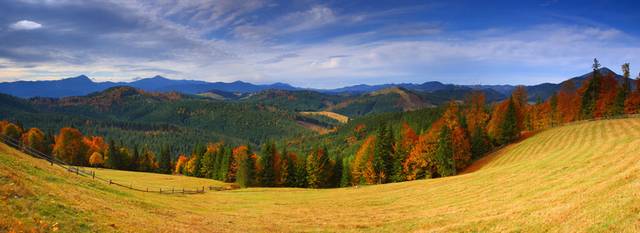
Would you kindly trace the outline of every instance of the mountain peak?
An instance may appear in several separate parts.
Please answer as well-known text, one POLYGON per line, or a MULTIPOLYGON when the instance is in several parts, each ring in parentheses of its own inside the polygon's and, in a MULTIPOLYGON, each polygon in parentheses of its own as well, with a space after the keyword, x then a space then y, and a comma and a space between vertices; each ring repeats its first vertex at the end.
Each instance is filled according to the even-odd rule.
POLYGON ((154 76, 150 78, 147 79, 156 80, 171 80, 169 79, 159 75, 155 75, 157 76, 154 76))
POLYGON ((75 77, 70 77, 62 80, 73 81, 82 81, 87 82, 85 81, 92 82, 93 82, 88 76, 84 75, 80 75, 75 77))

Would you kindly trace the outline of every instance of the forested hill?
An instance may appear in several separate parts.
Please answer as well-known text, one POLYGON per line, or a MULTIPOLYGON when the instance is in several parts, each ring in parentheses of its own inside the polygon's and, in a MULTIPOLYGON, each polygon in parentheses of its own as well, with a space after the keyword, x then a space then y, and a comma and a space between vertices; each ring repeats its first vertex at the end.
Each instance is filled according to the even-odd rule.
POLYGON ((184 145, 184 141, 205 143, 220 140, 232 143, 247 143, 256 144, 266 140, 297 136, 311 132, 296 123, 296 113, 252 103, 225 102, 201 97, 176 93, 151 93, 128 87, 114 87, 104 91, 81 97, 68 97, 59 99, 49 98, 35 98, 26 100, 6 95, 0 95, 0 118, 19 122, 30 127, 38 127, 47 132, 55 132, 62 127, 69 126, 77 127, 86 134, 103 136, 121 141, 128 145, 148 145, 157 149, 163 144, 184 145))

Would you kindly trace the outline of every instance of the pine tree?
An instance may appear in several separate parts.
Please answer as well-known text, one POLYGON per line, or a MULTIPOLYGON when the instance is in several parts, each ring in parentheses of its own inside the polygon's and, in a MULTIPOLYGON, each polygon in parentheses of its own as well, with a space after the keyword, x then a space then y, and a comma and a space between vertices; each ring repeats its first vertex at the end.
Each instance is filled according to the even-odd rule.
POLYGON ((254 170, 254 164, 251 158, 252 157, 247 154, 242 154, 237 157, 238 169, 236 175, 236 183, 238 183, 242 188, 248 187, 253 185, 254 175, 253 176, 254 170))
POLYGON ((599 71, 600 65, 597 59, 594 59, 592 78, 588 81, 587 87, 582 97, 581 110, 581 115, 582 119, 588 119, 593 118, 597 100, 599 95, 600 89, 600 75, 599 71))
POLYGON ((343 158, 336 158, 333 167, 331 174, 331 179, 329 182, 329 186, 332 187, 340 187, 341 183, 342 175, 344 166, 343 165, 343 158))
POLYGON ((263 144, 261 153, 262 171, 260 175, 260 179, 261 185, 267 187, 271 187, 275 185, 276 180, 274 169, 274 161, 276 154, 275 144, 270 143, 263 144))
POLYGON ((206 148, 201 145, 196 145, 192 154, 193 157, 194 155, 193 168, 193 174, 191 175, 198 177, 203 177, 202 172, 201 174, 202 161, 206 148))
POLYGON ((108 150, 106 164, 109 167, 113 169, 118 169, 121 163, 120 160, 120 155, 114 140, 112 139, 111 139, 108 146, 108 150))
POLYGON ((309 155, 306 160, 306 168, 307 186, 311 188, 319 188, 326 187, 329 180, 331 166, 330 165, 329 156, 326 147, 320 148, 316 146, 309 155))
POLYGON ((623 83, 619 88, 619 89, 616 94, 614 105, 612 111, 614 116, 617 115, 621 115, 624 113, 625 103, 626 100, 630 94, 631 89, 630 78, 630 63, 626 63, 622 65, 623 77, 623 83))
POLYGON ((456 171, 455 164, 453 157, 453 143, 451 131, 447 126, 443 126, 441 130, 438 139, 438 143, 435 155, 437 173, 441 176, 448 176, 455 175, 456 171))
POLYGON ((219 180, 223 180, 222 167, 222 163, 224 152, 224 148, 219 148, 219 149, 211 151, 210 153, 212 154, 213 162, 212 172, 214 179, 219 180))
POLYGON ((295 187, 307 187, 307 170, 306 163, 307 159, 303 158, 297 160, 295 164, 296 164, 295 169, 296 169, 295 176, 295 187))
POLYGON ((228 174, 231 161, 232 157, 233 159, 231 148, 222 147, 221 149, 221 153, 219 154, 220 160, 220 162, 218 168, 218 174, 219 180, 225 181, 229 181, 229 176, 228 174))
POLYGON ((386 126, 387 125, 383 123, 378 129, 374 149, 374 155, 373 164, 375 172, 378 178, 378 183, 386 183, 392 173, 393 169, 393 136, 390 129, 386 126))
POLYGON ((215 162, 215 159, 213 155, 213 152, 207 150, 204 154, 202 159, 200 173, 203 177, 213 179, 219 180, 219 178, 213 174, 215 174, 214 166, 215 162))
POLYGON ((134 145, 133 149, 133 153, 129 169, 133 171, 138 171, 140 166, 140 157, 138 147, 137 145, 134 145))
POLYGON ((340 187, 346 187, 351 186, 352 182, 351 179, 351 175, 350 162, 345 158, 341 160, 343 164, 341 177, 340 182, 340 187))
POLYGON ((513 98, 510 98, 508 104, 506 111, 500 126, 500 132, 498 140, 498 144, 504 145, 517 139, 519 135, 519 132, 517 124, 517 115, 513 98))
POLYGON ((171 162, 171 150, 170 146, 166 145, 162 148, 162 149, 159 156, 159 165, 158 169, 159 173, 170 174, 172 169, 171 162))
POLYGON ((470 138, 471 144, 471 150, 473 159, 477 159, 484 155, 485 153, 489 152, 491 148, 490 149, 491 146, 489 142, 489 138, 485 130, 481 127, 476 127, 471 134, 470 138))

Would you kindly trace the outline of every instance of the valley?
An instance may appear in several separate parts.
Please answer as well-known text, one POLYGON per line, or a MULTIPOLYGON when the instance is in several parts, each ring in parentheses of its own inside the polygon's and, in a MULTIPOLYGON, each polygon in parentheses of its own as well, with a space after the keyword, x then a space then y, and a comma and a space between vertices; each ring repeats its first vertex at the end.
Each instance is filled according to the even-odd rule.
MULTIPOLYGON (((592 121, 575 123, 541 132, 531 137, 490 154, 475 171, 452 177, 379 185, 320 190, 281 188, 254 188, 181 196, 139 193, 82 178, 25 155, 4 145, 0 145, 0 179, 2 227, 19 222, 18 226, 25 230, 41 227, 77 232, 92 231, 194 232, 217 231, 348 231, 390 232, 407 231, 511 231, 544 232, 550 231, 629 232, 638 231, 638 210, 640 203, 640 165, 637 161, 640 148, 640 119, 627 119, 592 121)), ((179 184, 201 185, 200 178, 167 178, 162 184, 179 184)), ((143 173, 130 173, 117 177, 135 182, 148 176, 143 173)))

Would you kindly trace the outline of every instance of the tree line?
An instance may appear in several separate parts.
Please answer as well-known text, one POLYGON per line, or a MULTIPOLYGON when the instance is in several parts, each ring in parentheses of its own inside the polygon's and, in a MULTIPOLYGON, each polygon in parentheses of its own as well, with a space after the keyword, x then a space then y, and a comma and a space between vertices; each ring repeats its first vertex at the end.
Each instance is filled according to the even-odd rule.
POLYGON ((500 102, 487 104, 483 92, 474 92, 464 101, 448 103, 440 117, 432 123, 428 129, 418 133, 406 123, 396 128, 382 121, 376 131, 366 135, 363 130, 367 125, 359 125, 353 129, 353 136, 346 143, 358 144, 354 154, 330 154, 325 145, 317 143, 304 151, 294 150, 285 143, 266 142, 255 150, 248 145, 233 145, 222 142, 194 145, 191 154, 177 154, 170 145, 164 145, 156 152, 146 146, 127 146, 112 140, 108 143, 100 136, 84 136, 79 130, 69 127, 62 128, 56 136, 46 134, 35 127, 25 131, 19 123, 0 122, 0 132, 4 135, 21 141, 26 145, 55 156, 73 165, 103 167, 116 169, 186 175, 237 183, 243 186, 324 188, 387 183, 455 175, 495 148, 514 142, 537 131, 573 121, 614 117, 626 114, 637 114, 640 110, 640 75, 635 81, 635 87, 632 91, 629 63, 622 65, 623 79, 620 83, 612 74, 604 75, 599 73, 600 63, 594 58, 593 73, 577 87, 575 83, 568 81, 552 96, 544 101, 528 102, 527 90, 522 86, 517 87, 507 99, 500 102))

